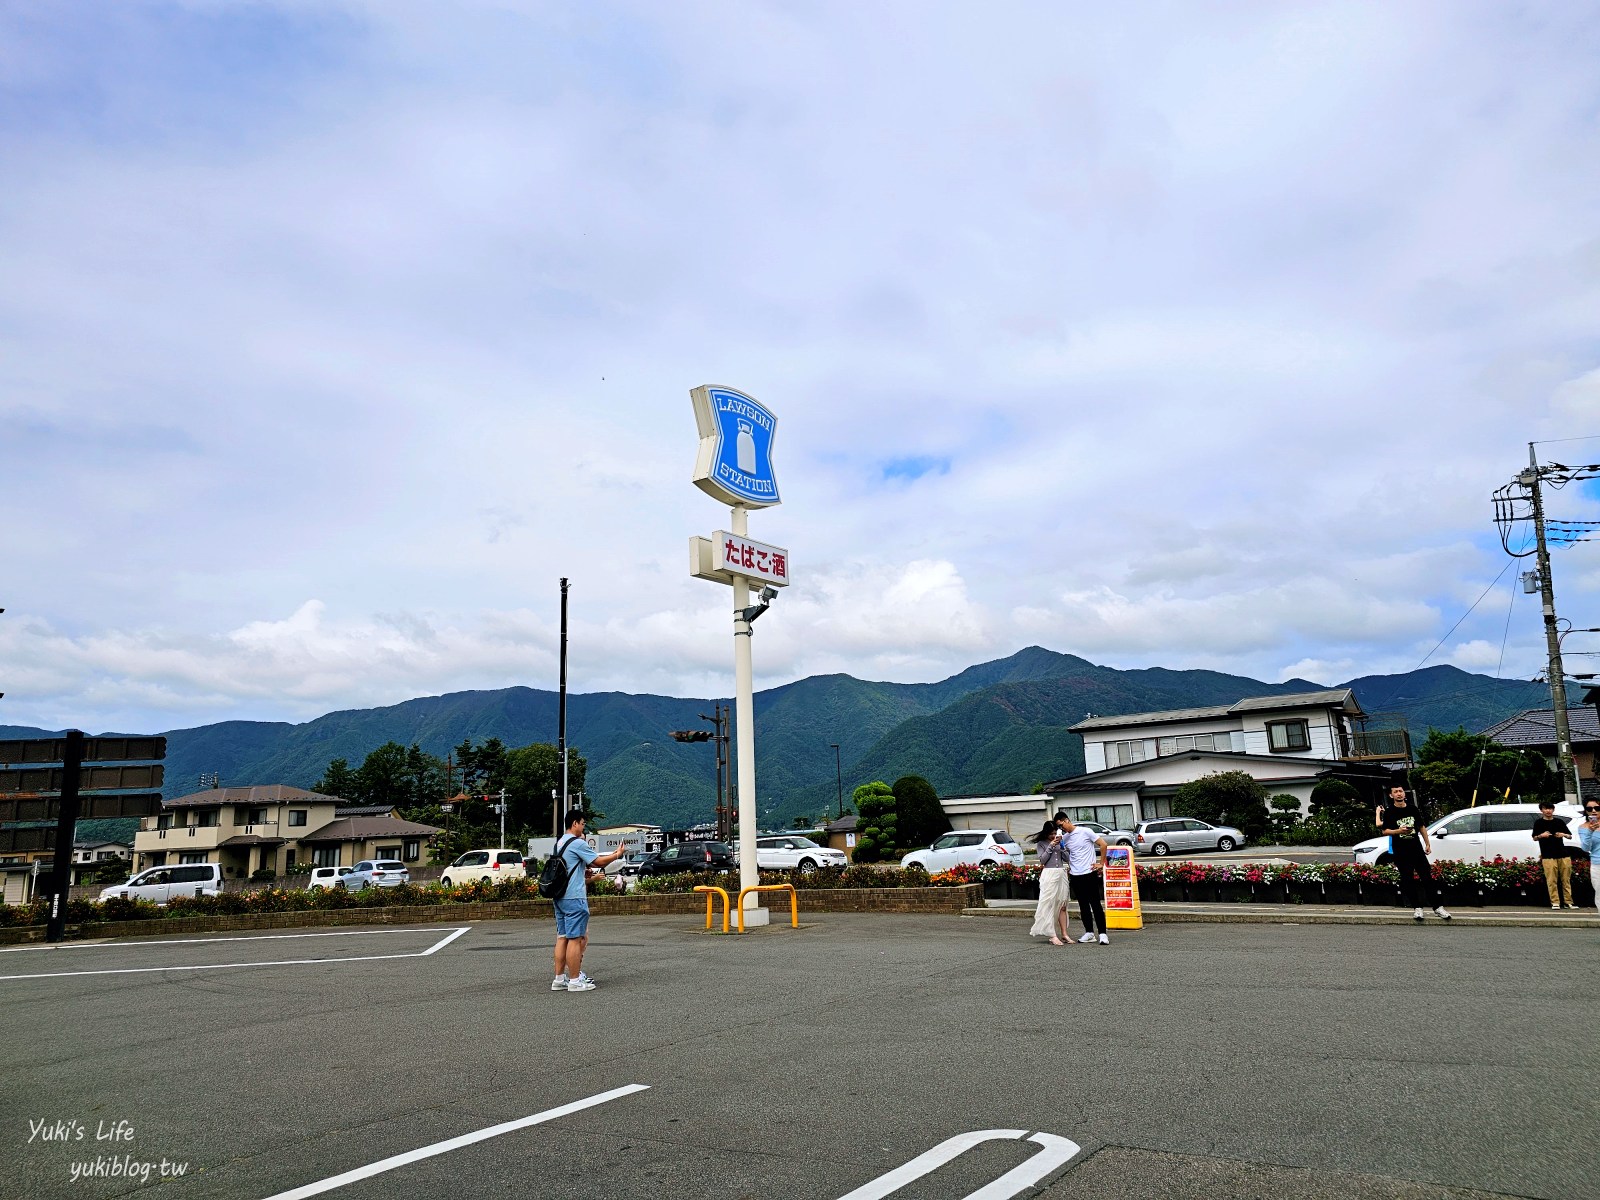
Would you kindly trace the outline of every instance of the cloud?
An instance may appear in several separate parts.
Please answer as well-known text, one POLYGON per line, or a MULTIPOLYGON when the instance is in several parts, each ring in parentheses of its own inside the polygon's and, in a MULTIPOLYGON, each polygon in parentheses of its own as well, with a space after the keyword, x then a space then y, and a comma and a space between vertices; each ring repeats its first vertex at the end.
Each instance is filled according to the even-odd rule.
MULTIPOLYGON (((1343 5, 1139 16, 1059 7, 463 4, 351 3, 145 4, 85 13, 40 6, 0 14, 0 150, 10 167, 0 211, 0 477, 8 508, 3 719, 48 724, 302 715, 457 687, 554 684, 556 580, 571 578, 579 687, 725 694, 729 596, 686 576, 684 542, 729 520, 693 488, 689 387, 715 381, 748 389, 777 411, 783 507, 752 517, 752 535, 792 550, 796 582, 759 626, 758 680, 771 684, 821 670, 927 680, 1037 641, 1115 665, 1207 666, 1264 677, 1308 663, 1357 674, 1416 665, 1503 566, 1486 498, 1525 463, 1527 440, 1600 436, 1593 312, 1600 308, 1596 28, 1581 10, 1343 5)), ((1507 672, 1539 669, 1539 616, 1498 592, 1477 606, 1432 661, 1506 639, 1507 672)), ((1581 625, 1600 557, 1587 543, 1557 552, 1558 603, 1581 625)), ((1595 500, 1571 488, 1553 500, 1567 519, 1595 519, 1595 500)), ((1588 461, 1599 441, 1540 446, 1545 460, 1588 461)))

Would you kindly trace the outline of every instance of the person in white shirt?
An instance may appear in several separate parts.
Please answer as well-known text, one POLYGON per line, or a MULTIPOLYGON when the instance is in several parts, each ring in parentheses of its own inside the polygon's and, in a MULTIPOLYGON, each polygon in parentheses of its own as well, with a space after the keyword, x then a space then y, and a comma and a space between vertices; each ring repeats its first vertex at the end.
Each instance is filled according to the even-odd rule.
POLYGON ((1055 823, 1063 831, 1062 843, 1067 852, 1069 893, 1078 902, 1080 918, 1086 932, 1078 939, 1080 943, 1097 942, 1102 945, 1110 945, 1103 900, 1104 889, 1103 872, 1107 844, 1104 839, 1075 824, 1063 810, 1055 815, 1055 823))

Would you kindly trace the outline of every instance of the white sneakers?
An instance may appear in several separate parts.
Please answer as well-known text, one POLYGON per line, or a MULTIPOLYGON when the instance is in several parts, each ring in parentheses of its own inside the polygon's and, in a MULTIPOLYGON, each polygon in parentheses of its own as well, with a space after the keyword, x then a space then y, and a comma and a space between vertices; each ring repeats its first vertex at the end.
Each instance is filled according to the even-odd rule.
MULTIPOLYGON (((1451 914, 1444 909, 1441 905, 1432 910, 1435 915, 1442 919, 1447 921, 1451 920, 1451 914)), ((1420 923, 1424 921, 1425 917, 1425 911, 1420 907, 1414 910, 1413 917, 1416 922, 1420 923)))
POLYGON ((1080 944, 1090 943, 1094 941, 1096 936, 1093 932, 1086 932, 1078 939, 1077 939, 1080 944))

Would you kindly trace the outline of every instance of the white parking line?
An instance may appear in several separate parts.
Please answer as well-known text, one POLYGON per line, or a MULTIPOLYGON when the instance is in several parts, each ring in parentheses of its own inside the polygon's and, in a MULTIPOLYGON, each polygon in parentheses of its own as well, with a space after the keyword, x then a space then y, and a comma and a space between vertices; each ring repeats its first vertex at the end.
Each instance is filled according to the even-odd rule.
POLYGON ((300 1200, 440 1154, 602 1104, 621 1097, 648 1089, 648 1085, 630 1084, 581 1100, 404 1153, 310 1184, 271 1196, 266 1200, 300 1200))
POLYGON ((982 1188, 967 1194, 962 1200, 1008 1200, 1033 1187, 1080 1152, 1079 1144, 1057 1135, 1040 1132, 1028 1135, 1026 1130, 978 1130, 955 1135, 903 1165, 846 1194, 841 1200, 881 1200, 911 1183, 930 1174, 974 1147, 988 1141, 1025 1139, 1041 1147, 1033 1156, 982 1188))
MULTIPOLYGON (((305 959, 135 968, 88 970, 8 975, 0 976, 0 982, 19 980, 139 973, 157 973, 173 971, 191 971, 331 963, 353 963, 429 956, 467 932, 470 927, 459 927, 425 951, 411 953, 333 958, 309 958, 305 959)), ((384 930, 371 932, 421 932, 384 930)), ((319 936, 315 935, 277 935, 282 936, 319 936)), ((263 940, 246 938, 229 940, 263 940)))
POLYGON ((430 932, 438 928, 434 926, 372 929, 269 935, 228 936, 180 939, 176 938, 136 941, 113 940, 92 942, 77 942, 22 946, 0 949, 0 954, 8 953, 116 948, 127 946, 164 946, 182 944, 203 944, 233 941, 278 940, 303 938, 363 936, 379 934, 430 932))

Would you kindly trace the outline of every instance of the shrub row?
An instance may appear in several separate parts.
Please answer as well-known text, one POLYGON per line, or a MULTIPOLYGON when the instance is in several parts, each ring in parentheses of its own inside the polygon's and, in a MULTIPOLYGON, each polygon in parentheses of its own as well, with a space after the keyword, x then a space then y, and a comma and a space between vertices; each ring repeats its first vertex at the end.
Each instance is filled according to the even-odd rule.
MULTIPOLYGON (((1141 883, 1215 884, 1240 883, 1275 885, 1303 884, 1398 885, 1399 875, 1395 866, 1358 864, 1353 862, 1272 864, 1187 861, 1137 863, 1136 868, 1141 883)), ((1433 877, 1440 886, 1511 892, 1545 885, 1540 859, 1496 859, 1481 864, 1442 859, 1432 864, 1433 877)), ((1032 864, 1024 866, 1007 865, 959 866, 931 877, 934 886, 979 882, 1027 882, 1037 880, 1040 868, 1032 864)), ((1585 869, 1587 861, 1577 860, 1585 869)))
MULTIPOLYGON (((203 915, 355 909, 537 899, 535 879, 451 886, 409 884, 359 891, 274 888, 173 899, 163 908, 146 901, 119 898, 102 902, 79 899, 67 902, 66 917, 68 924, 203 915)), ((1300 884, 1397 885, 1398 873, 1392 865, 1370 866, 1352 863, 1264 864, 1181 861, 1138 864, 1140 883, 1186 885, 1240 883, 1274 886, 1300 884)), ((1037 881, 1038 866, 960 866, 930 877, 922 868, 888 869, 865 866, 820 869, 809 874, 774 871, 759 872, 762 884, 791 883, 801 890, 958 886, 971 883, 1037 881)), ((1488 893, 1544 888, 1540 859, 1496 859, 1487 863, 1435 862, 1434 878, 1441 887, 1475 888, 1488 893)), ((697 885, 718 886, 736 894, 740 880, 736 873, 697 872, 641 878, 634 889, 640 894, 689 893, 697 885)), ((0 905, 0 927, 44 925, 48 914, 48 901, 37 900, 25 905, 0 905)), ((605 877, 589 882, 590 896, 625 894, 620 882, 605 877)))

